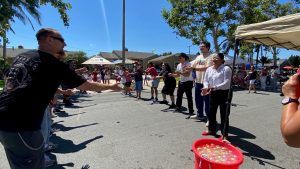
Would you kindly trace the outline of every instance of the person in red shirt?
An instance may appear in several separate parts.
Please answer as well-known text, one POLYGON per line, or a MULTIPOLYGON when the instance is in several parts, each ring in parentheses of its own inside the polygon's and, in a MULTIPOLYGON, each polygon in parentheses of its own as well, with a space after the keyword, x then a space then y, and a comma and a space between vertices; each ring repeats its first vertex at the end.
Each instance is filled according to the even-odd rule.
POLYGON ((92 80, 95 82, 97 82, 97 79, 98 71, 96 67, 92 73, 92 80))
POLYGON ((151 91, 151 96, 150 100, 153 100, 153 102, 158 102, 158 92, 157 88, 159 84, 160 80, 161 79, 156 79, 156 76, 158 76, 157 70, 155 68, 153 63, 151 62, 150 61, 149 66, 145 71, 146 73, 150 75, 152 80, 151 91), (154 99, 154 95, 155 93, 155 97, 154 99))

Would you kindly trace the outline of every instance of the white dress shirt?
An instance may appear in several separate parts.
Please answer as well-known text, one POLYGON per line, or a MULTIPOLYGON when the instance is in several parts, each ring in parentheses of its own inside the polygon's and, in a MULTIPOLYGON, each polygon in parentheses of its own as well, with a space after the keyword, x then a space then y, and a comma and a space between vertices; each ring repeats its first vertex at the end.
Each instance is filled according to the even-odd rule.
POLYGON ((211 66, 206 70, 204 78, 204 88, 213 88, 213 90, 226 90, 230 89, 230 84, 232 72, 231 68, 228 66, 226 66, 223 64, 219 66, 218 69, 214 69, 213 66, 211 66))
MULTIPOLYGON (((191 63, 189 62, 185 62, 183 63, 179 63, 177 66, 176 72, 177 71, 183 73, 186 67, 190 67, 191 65, 191 63)), ((190 72, 189 76, 182 76, 184 75, 180 74, 180 82, 182 82, 193 81, 192 72, 190 72)))

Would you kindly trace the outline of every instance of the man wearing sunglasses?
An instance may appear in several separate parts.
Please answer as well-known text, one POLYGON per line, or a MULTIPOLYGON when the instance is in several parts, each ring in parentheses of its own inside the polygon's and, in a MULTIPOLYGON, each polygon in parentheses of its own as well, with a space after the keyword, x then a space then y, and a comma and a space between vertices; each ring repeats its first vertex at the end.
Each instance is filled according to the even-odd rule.
POLYGON ((118 84, 108 85, 86 81, 83 77, 79 75, 66 64, 61 61, 64 56, 64 48, 66 44, 60 33, 52 28, 43 28, 37 32, 36 36, 38 43, 38 50, 34 50, 23 53, 17 56, 11 66, 6 75, 6 83, 3 91, 0 95, 0 141, 4 148, 11 168, 16 169, 45 169, 44 152, 44 143, 40 128, 44 112, 48 104, 53 97, 59 85, 63 83, 72 88, 77 88, 81 90, 89 90, 98 91, 110 89, 114 91, 120 91, 121 89, 118 84))

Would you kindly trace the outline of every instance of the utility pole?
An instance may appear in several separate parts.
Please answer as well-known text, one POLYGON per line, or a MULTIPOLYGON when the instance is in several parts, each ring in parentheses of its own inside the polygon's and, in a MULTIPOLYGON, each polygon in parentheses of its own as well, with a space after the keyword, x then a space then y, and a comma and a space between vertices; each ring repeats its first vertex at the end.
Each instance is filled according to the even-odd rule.
POLYGON ((190 49, 191 45, 188 46, 189 50, 189 56, 190 54, 190 49))
POLYGON ((7 45, 6 32, 4 32, 3 43, 3 56, 4 62, 6 59, 6 51, 7 45))
POLYGON ((124 66, 125 64, 125 0, 123 0, 123 17, 122 22, 123 20, 122 27, 122 62, 124 66))

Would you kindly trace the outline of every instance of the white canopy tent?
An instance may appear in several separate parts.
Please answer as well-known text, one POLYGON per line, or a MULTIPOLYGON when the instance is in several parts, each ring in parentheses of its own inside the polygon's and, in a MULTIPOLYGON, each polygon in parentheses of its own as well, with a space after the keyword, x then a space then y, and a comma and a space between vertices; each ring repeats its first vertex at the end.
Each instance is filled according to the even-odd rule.
POLYGON ((84 62, 81 64, 95 64, 102 65, 113 64, 113 63, 102 57, 98 55, 95 56, 84 62))
MULTIPOLYGON (((234 54, 233 66, 234 68, 237 60, 239 42, 241 41, 246 42, 278 47, 283 48, 296 50, 300 50, 300 13, 289 15, 267 21, 253 24, 238 26, 235 32, 235 49, 234 54)), ((228 98, 231 104, 231 98, 232 88, 231 86, 228 98)), ((226 113, 228 113, 229 107, 226 113)))
POLYGON ((296 50, 300 50, 300 39, 299 41, 300 33, 300 13, 289 15, 267 21, 253 24, 238 26, 235 33, 236 40, 240 40, 246 42, 261 44, 283 48, 296 50))

